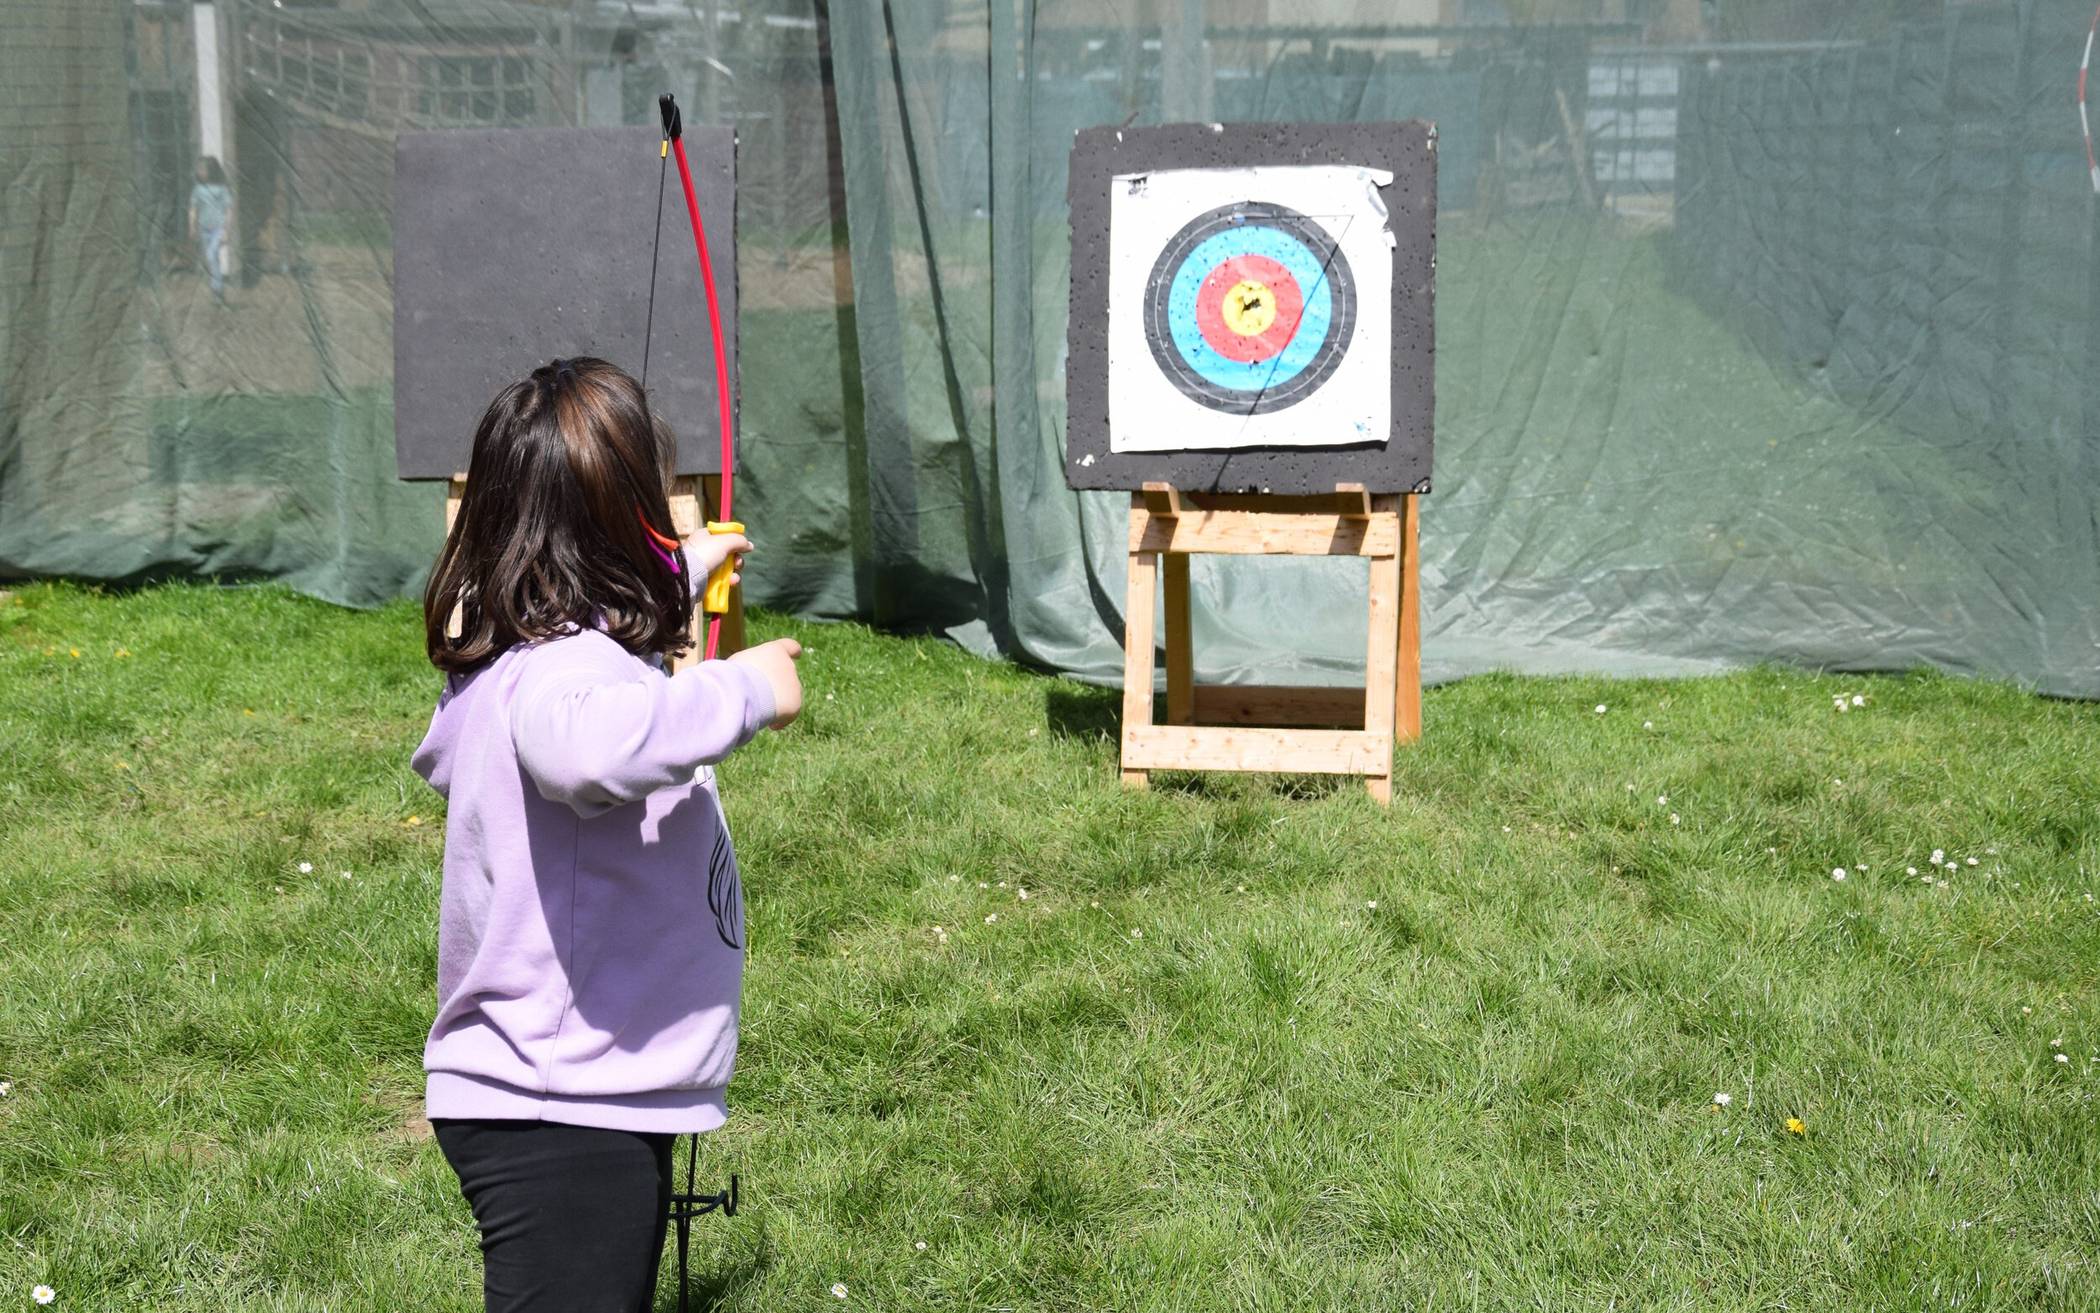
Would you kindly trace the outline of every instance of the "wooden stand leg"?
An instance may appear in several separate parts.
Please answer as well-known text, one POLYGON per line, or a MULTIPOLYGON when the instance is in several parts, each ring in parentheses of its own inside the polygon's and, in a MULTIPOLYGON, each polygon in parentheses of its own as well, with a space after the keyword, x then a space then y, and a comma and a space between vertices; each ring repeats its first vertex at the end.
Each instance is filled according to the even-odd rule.
POLYGON ((1401 742, 1413 742, 1422 734, 1421 643, 1420 623, 1419 494, 1401 496, 1400 591, 1397 686, 1395 704, 1395 734, 1401 742))
MULTIPOLYGON (((1371 556, 1370 564, 1364 729, 1375 742, 1380 757, 1378 768, 1366 774, 1366 787, 1373 798, 1383 804, 1390 804, 1393 739, 1396 715, 1401 577, 1401 563, 1397 554, 1371 556)), ((1377 497, 1375 511, 1389 515, 1397 510, 1393 496, 1377 497)))
MULTIPOLYGON (((732 587, 728 609, 723 619, 718 655, 725 657, 747 647, 744 607, 741 584, 732 587)), ((718 518, 721 479, 719 475, 703 476, 705 502, 710 518, 718 518)))
MULTIPOLYGON (((449 479, 444 514, 445 532, 448 540, 460 513, 466 489, 466 474, 460 473, 449 479)), ((463 603, 456 603, 448 617, 445 631, 448 638, 459 639, 463 630, 463 603)))
MULTIPOLYGON (((674 533, 682 540, 688 541, 705 532, 703 507, 700 498, 700 480, 692 476, 678 476, 674 480, 668 501, 674 533)), ((705 617, 695 608, 688 633, 690 645, 688 651, 670 662, 669 669, 674 673, 694 665, 702 659, 705 639, 705 617)))
MULTIPOLYGON (((1130 759, 1134 732, 1150 728, 1153 721, 1154 621, 1155 582, 1159 553, 1131 550, 1128 559, 1128 582, 1125 623, 1125 660, 1121 755, 1126 764, 1130 759)), ((1121 773, 1124 785, 1141 789, 1149 786, 1149 771, 1124 766, 1121 773)), ((1134 503, 1133 518, 1139 513, 1134 503)))
POLYGON ((1190 593, 1190 558, 1187 554, 1167 553, 1161 560, 1163 577, 1167 708, 1166 719, 1168 724, 1180 725, 1193 723, 1195 702, 1191 624, 1192 612, 1190 593))

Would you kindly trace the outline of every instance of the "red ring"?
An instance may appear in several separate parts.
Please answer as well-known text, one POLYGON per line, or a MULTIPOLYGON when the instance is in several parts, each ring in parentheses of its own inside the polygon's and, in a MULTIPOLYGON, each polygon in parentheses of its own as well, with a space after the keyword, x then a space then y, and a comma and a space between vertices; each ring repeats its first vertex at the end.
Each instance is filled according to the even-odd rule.
POLYGON ((1223 357, 1242 363, 1254 363, 1279 355, 1293 338, 1303 309, 1303 296, 1296 279, 1282 264, 1259 254, 1241 254, 1222 261, 1205 277, 1195 296, 1196 322, 1207 343, 1223 357), (1254 281, 1270 288, 1276 299, 1276 315, 1261 335, 1244 335, 1233 330, 1223 320, 1222 305, 1225 294, 1240 281, 1254 281))

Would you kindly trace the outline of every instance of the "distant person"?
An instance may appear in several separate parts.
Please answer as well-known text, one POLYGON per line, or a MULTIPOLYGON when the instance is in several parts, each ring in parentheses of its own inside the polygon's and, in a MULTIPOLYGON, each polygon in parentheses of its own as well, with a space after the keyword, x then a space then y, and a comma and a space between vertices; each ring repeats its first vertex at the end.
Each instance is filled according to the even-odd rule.
POLYGON ((695 596, 715 566, 750 549, 741 534, 676 539, 668 503, 673 447, 631 376, 599 358, 547 363, 497 394, 477 426, 461 511, 436 563, 424 599, 427 656, 448 678, 412 767, 448 800, 438 924, 438 1010, 425 1047, 426 1113, 480 1228, 487 1312, 635 1313, 649 1307, 667 1223, 673 1136, 720 1127, 736 1048, 744 955, 743 897, 738 866, 709 765, 801 710, 797 643, 785 638, 668 674, 662 660, 685 649, 695 596))
POLYGON ((233 198, 220 163, 215 157, 205 156, 199 162, 189 204, 189 231, 192 240, 198 242, 213 297, 224 305, 226 238, 233 215, 233 198))

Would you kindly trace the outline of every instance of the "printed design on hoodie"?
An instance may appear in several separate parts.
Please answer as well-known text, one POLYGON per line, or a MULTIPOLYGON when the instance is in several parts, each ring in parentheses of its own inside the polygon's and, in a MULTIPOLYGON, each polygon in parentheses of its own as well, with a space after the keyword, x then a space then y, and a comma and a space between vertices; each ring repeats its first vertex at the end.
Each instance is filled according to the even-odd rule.
POLYGON ((743 949, 743 904, 738 867, 726 825, 717 826, 714 850, 709 863, 708 896, 720 939, 729 948, 739 950, 743 949))

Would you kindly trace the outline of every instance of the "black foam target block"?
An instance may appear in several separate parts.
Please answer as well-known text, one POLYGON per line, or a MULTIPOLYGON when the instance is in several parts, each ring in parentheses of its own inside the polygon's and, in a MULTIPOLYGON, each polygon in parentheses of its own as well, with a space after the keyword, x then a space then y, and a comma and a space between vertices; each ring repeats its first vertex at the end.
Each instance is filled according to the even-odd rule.
MULTIPOLYGON (((487 405, 501 389, 556 356, 600 355, 641 378, 649 306, 652 240, 661 236, 647 379, 652 407, 679 437, 678 474, 719 473, 721 438, 713 342, 696 252, 675 160, 664 170, 656 126, 570 129, 468 130, 402 134, 396 147, 394 224, 395 406, 398 475, 404 479, 441 479, 466 470, 474 431, 487 405)), ((729 128, 687 127, 684 137, 710 249, 728 360, 734 437, 736 388, 735 139, 729 128)))
POLYGON ((1182 124, 1145 128, 1094 128, 1078 132, 1071 152, 1068 191, 1072 235, 1067 373, 1066 481, 1074 489, 1136 490, 1149 481, 1164 481, 1184 490, 1302 495, 1331 492, 1338 483, 1356 483, 1375 493, 1429 491, 1434 415, 1434 333, 1435 153, 1433 125, 1420 121, 1349 124, 1182 124), (1187 169, 1232 169, 1307 165, 1345 165, 1391 171, 1395 181, 1382 190, 1393 240, 1389 305, 1357 307, 1357 313, 1390 315, 1390 430, 1378 440, 1343 446, 1279 446, 1117 453, 1112 451, 1109 346, 1111 180, 1118 176, 1187 169))

